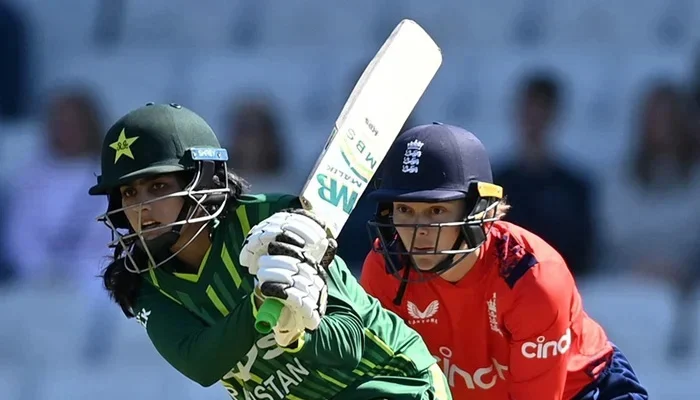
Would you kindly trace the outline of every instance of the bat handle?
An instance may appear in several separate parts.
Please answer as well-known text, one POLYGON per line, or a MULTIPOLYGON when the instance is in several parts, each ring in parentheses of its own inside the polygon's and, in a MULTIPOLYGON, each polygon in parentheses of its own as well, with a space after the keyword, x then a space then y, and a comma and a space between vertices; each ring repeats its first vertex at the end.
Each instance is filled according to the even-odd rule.
POLYGON ((264 334, 270 333, 279 320, 284 304, 280 300, 273 298, 266 298, 257 313, 255 324, 255 328, 259 333, 264 334))

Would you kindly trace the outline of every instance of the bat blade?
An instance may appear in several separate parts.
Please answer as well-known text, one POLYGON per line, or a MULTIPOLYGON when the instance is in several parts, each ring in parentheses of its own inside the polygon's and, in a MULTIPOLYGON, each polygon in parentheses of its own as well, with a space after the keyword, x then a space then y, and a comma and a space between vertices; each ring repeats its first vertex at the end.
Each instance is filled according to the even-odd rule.
POLYGON ((337 237, 393 142, 438 70, 442 62, 441 50, 433 40, 416 22, 406 19, 399 23, 366 68, 353 89, 338 118, 330 136, 301 193, 303 207, 313 212, 326 222, 332 235, 337 237))
MULTIPOLYGON (((370 62, 354 87, 337 120, 332 131, 305 184, 300 195, 302 206, 326 222, 330 234, 337 237, 401 129, 442 63, 441 50, 428 34, 414 21, 406 19, 400 22, 370 62)), ((280 300, 270 297, 263 302, 256 318, 255 330, 266 335, 276 325, 284 305, 280 300)), ((267 285, 276 285, 268 281, 260 288, 265 293, 267 285)))

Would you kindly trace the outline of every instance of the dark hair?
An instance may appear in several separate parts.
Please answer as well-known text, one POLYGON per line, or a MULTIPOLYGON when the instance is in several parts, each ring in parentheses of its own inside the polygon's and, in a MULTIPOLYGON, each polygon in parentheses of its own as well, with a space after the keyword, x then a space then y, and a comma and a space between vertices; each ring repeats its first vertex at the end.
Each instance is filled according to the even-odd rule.
MULTIPOLYGON (((140 274, 134 273, 127 270, 125 263, 127 259, 124 248, 117 243, 112 257, 112 261, 103 271, 101 277, 103 281, 104 288, 108 291, 110 298, 117 303, 128 318, 135 317, 134 309, 135 302, 139 295, 142 282, 142 278, 140 274)), ((229 204, 226 210, 220 215, 219 219, 226 219, 229 210, 234 209, 237 204, 237 201, 247 188, 247 182, 229 170, 226 174, 230 190, 229 204)), ((145 262, 146 258, 144 252, 136 252, 133 256, 136 262, 145 262)))
POLYGON ((537 98, 545 101, 550 108, 555 111, 559 108, 560 100, 560 84, 554 74, 544 71, 540 71, 530 75, 521 82, 521 89, 520 93, 521 99, 537 98))

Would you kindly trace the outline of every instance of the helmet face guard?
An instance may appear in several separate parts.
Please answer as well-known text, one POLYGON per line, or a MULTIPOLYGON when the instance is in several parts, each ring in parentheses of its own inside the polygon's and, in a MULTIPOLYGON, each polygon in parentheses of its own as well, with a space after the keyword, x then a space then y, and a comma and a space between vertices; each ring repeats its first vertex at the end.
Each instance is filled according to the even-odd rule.
POLYGON ((193 242, 211 223, 217 223, 217 219, 226 209, 230 192, 226 166, 227 155, 224 149, 212 149, 218 151, 216 158, 204 157, 193 148, 191 155, 194 165, 194 175, 190 182, 181 190, 144 202, 123 207, 118 187, 114 188, 109 196, 109 204, 107 212, 96 218, 112 230, 112 240, 108 246, 123 249, 126 258, 125 263, 126 269, 133 273, 141 273, 165 264, 193 242), (176 220, 172 222, 151 228, 142 229, 141 218, 143 206, 172 198, 184 198, 183 206, 176 220), (202 224, 187 242, 174 253, 169 250, 179 239, 181 230, 186 224, 202 224), (138 218, 135 229, 131 225, 125 215, 126 210, 136 210, 138 218), (138 251, 146 256, 146 260, 134 256, 138 251), (157 236, 148 238, 158 232, 157 236))
MULTIPOLYGON (((471 182, 469 188, 463 201, 466 203, 466 215, 460 220, 442 223, 420 224, 394 224, 392 213, 393 207, 392 203, 380 203, 375 218, 367 223, 371 240, 378 239, 372 250, 381 253, 385 257, 387 272, 406 282, 420 282, 432 279, 453 267, 468 255, 477 250, 484 243, 492 222, 498 221, 497 208, 502 199, 502 187, 493 184, 482 182, 471 182), (416 249, 415 245, 418 229, 427 228, 437 232, 432 250, 428 251, 416 249), (438 244, 445 229, 455 229, 459 229, 458 238, 450 249, 440 250, 438 244), (419 270, 412 257, 427 255, 435 256, 437 263, 429 270, 419 270), (408 228, 413 230, 410 243, 405 243, 399 236, 397 228, 408 228)), ((425 202, 436 203, 441 201, 425 199, 425 202)))

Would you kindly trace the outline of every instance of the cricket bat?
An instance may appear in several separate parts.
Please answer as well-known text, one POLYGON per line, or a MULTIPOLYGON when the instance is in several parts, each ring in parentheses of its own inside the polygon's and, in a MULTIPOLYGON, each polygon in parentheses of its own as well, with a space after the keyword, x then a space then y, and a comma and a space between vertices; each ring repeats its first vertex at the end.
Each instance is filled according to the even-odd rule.
MULTIPOLYGON (((315 214, 327 224, 330 236, 337 237, 401 129, 442 63, 441 50, 428 34, 413 20, 405 19, 398 24, 370 62, 354 87, 337 120, 334 127, 301 192, 300 198, 303 207, 315 214)), ((257 331, 264 334, 269 333, 276 324, 284 304, 276 299, 266 298, 258 312, 255 325, 257 331)))

